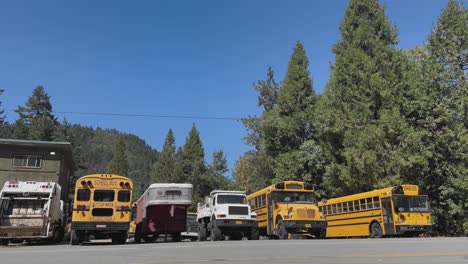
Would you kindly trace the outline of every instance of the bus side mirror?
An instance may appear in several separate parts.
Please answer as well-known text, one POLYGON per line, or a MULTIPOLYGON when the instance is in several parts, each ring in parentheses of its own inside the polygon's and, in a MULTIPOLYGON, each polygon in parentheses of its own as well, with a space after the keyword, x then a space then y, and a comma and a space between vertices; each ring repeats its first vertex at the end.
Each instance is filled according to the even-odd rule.
POLYGON ((327 199, 323 198, 322 198, 321 202, 323 203, 327 203, 327 199))

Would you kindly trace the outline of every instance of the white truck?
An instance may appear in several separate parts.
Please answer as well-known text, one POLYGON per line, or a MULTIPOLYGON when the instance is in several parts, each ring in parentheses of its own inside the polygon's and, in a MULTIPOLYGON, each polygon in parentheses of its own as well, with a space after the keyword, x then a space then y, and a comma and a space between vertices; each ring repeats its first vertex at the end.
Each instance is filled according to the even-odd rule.
POLYGON ((244 236, 251 240, 259 240, 258 223, 256 217, 256 213, 252 211, 247 201, 245 192, 239 191, 233 191, 213 190, 208 197, 205 197, 205 204, 198 204, 197 217, 197 221, 199 225, 199 230, 198 237, 199 241, 205 241, 209 235, 212 241, 224 240, 224 237, 227 236, 231 239, 236 240, 241 240, 244 236))
POLYGON ((61 201, 61 188, 57 183, 51 182, 19 181, 7 181, 2 189, 0 193, 0 244, 7 245, 11 242, 23 242, 42 241, 61 242, 64 236, 63 205, 63 201, 61 201))

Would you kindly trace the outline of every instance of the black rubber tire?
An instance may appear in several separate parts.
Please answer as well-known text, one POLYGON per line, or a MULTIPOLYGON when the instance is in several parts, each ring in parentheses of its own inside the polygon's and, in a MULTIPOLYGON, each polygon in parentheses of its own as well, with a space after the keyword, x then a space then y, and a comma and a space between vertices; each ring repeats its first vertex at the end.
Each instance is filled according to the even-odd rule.
POLYGON ((286 230, 284 223, 282 219, 280 219, 277 224, 276 231, 276 235, 278 238, 279 239, 288 239, 288 232, 286 230))
POLYGON ((174 233, 170 236, 172 237, 172 241, 175 242, 180 242, 181 240, 181 233, 174 233))
POLYGON ((134 239, 134 243, 141 243, 142 236, 141 233, 141 224, 137 224, 135 227, 134 239))
POLYGON ((0 240, 0 245, 4 246, 8 246, 9 244, 9 240, 0 240))
POLYGON ((326 228, 324 228, 320 230, 315 232, 314 235, 316 239, 325 239, 326 237, 326 228))
POLYGON ((65 232, 63 227, 59 226, 54 229, 53 238, 53 242, 57 243, 61 243, 63 240, 65 234, 63 233, 65 232))
POLYGON ((248 237, 248 240, 259 240, 259 232, 258 228, 252 228, 250 231, 250 233, 248 237))
POLYGON ((372 223, 370 226, 370 237, 373 238, 382 238, 383 236, 383 232, 381 227, 380 224, 376 223, 372 223))
POLYGON ((73 245, 79 245, 82 241, 76 232, 72 230, 70 236, 70 244, 73 245))
POLYGON ((222 233, 218 226, 214 224, 212 224, 211 235, 211 241, 220 241, 222 238, 222 233))
POLYGON ((199 223, 199 227, 198 240, 201 241, 206 241, 207 237, 207 230, 204 223, 202 222, 203 223, 199 223))

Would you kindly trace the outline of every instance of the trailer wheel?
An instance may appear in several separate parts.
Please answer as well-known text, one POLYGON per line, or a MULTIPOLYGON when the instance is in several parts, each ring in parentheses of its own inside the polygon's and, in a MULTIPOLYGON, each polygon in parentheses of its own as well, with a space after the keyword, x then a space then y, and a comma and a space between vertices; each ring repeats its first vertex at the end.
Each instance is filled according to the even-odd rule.
POLYGON ((198 240, 201 241, 206 241, 207 237, 207 231, 204 223, 202 222, 203 223, 199 223, 199 227, 198 240))
POLYGON ((172 241, 175 242, 180 242, 181 240, 181 234, 179 233, 173 233, 172 236, 172 241))
POLYGON ((134 243, 141 243, 141 230, 140 230, 141 228, 141 224, 137 224, 135 228, 134 239, 134 243))

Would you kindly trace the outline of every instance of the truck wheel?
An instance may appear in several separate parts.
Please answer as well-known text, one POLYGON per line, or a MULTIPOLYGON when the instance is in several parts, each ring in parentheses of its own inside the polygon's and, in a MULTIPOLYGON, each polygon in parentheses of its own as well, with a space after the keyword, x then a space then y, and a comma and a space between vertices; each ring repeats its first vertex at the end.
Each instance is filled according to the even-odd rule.
POLYGON ((199 223, 199 227, 198 240, 201 241, 206 241, 207 237, 207 231, 205 226, 203 222, 201 223, 199 223))
POLYGON ((222 233, 218 226, 214 224, 212 224, 211 237, 211 241, 218 241, 222 239, 222 233))
POLYGON ((280 239, 288 239, 288 232, 286 230, 283 220, 280 219, 277 224, 276 233, 277 237, 280 239))
POLYGON ((0 244, 3 246, 8 246, 9 244, 9 240, 0 240, 0 244))
POLYGON ((248 237, 249 240, 259 240, 259 232, 258 228, 251 228, 250 233, 248 237))
POLYGON ((381 238, 383 236, 383 232, 381 227, 380 224, 376 223, 372 223, 370 227, 370 237, 373 238, 381 238))
POLYGON ((53 239, 55 243, 61 243, 63 241, 64 235, 64 228, 60 226, 54 229, 53 235, 53 239))

